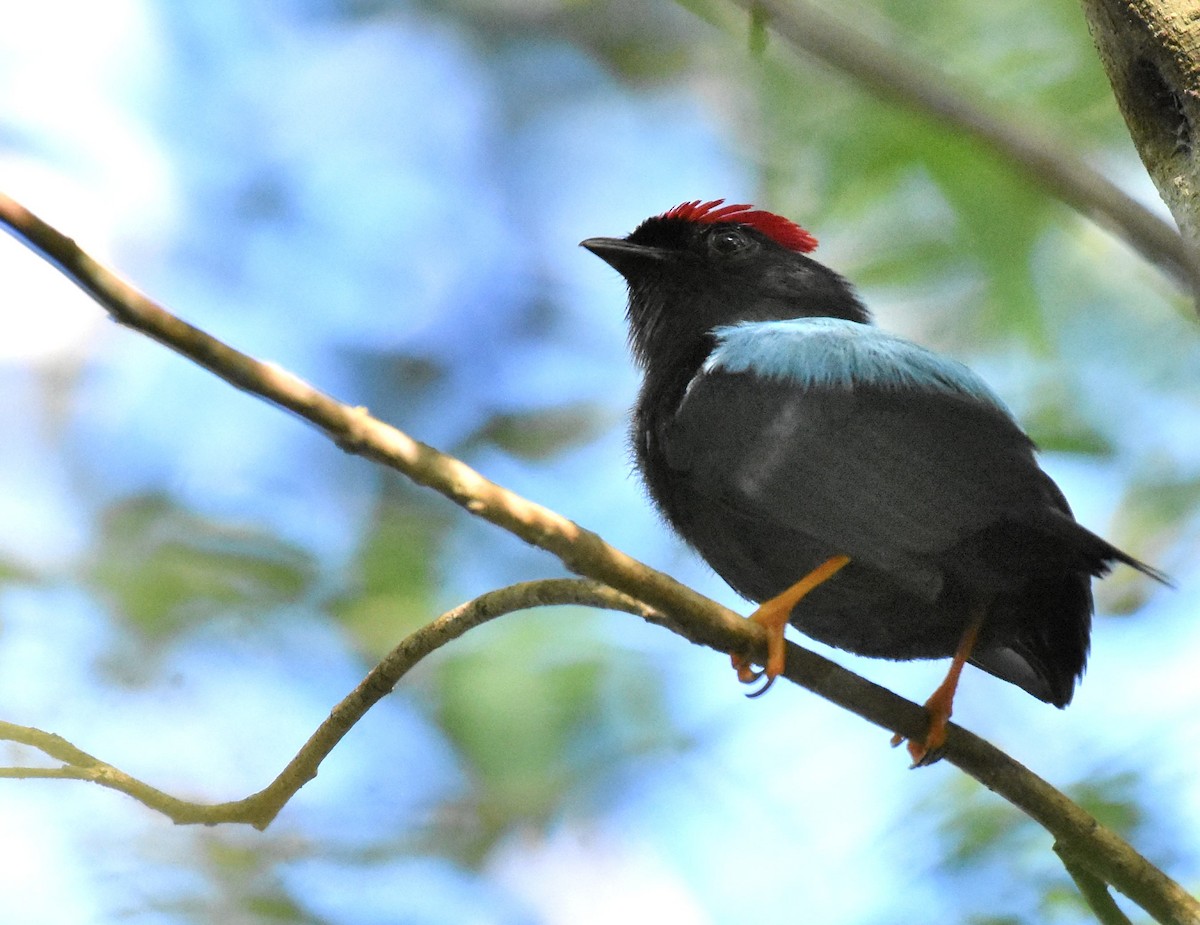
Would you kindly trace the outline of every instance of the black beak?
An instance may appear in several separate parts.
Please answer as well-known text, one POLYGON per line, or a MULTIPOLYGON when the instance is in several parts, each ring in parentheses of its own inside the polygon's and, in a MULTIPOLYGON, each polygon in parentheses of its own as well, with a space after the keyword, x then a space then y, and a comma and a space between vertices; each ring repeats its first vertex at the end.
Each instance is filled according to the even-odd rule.
POLYGON ((650 262, 665 261, 671 253, 666 249, 631 243, 624 239, 601 237, 594 237, 582 241, 580 245, 602 259, 619 272, 626 276, 626 270, 650 262))

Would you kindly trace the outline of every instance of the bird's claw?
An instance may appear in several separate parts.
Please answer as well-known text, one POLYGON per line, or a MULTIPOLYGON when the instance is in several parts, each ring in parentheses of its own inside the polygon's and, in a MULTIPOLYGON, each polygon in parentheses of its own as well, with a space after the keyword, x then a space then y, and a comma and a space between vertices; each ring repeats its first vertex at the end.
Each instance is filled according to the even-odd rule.
MULTIPOLYGON (((933 729, 924 741, 909 740, 907 747, 912 763, 909 769, 915 769, 932 765, 941 760, 946 753, 945 730, 943 727, 940 737, 933 734, 933 729)), ((902 734, 898 733, 892 736, 890 743, 893 748, 897 747, 907 739, 902 734)))
POLYGON ((767 692, 771 687, 775 680, 775 676, 769 676, 760 688, 754 691, 747 693, 745 696, 750 699, 758 698, 767 692))
POLYGON ((745 695, 749 698, 756 698, 765 693, 773 684, 777 673, 772 673, 770 666, 762 670, 754 670, 746 657, 737 655, 731 655, 731 662, 737 673, 739 682, 746 684, 753 684, 759 681, 765 675, 767 679, 759 689, 745 695))
MULTIPOLYGON (((907 748, 913 762, 911 768, 925 767, 933 764, 942 758, 946 750, 949 720, 952 714, 953 700, 963 665, 967 662, 974 647, 982 624, 982 616, 977 616, 968 626, 959 644, 946 677, 925 703, 924 708, 929 722, 922 740, 910 739, 907 748)), ((905 735, 896 732, 890 742, 894 748, 905 740, 905 735)))
POLYGON ((736 672, 740 683, 748 685, 756 683, 766 675, 767 679, 761 688, 746 695, 751 698, 757 697, 766 692, 774 682, 774 677, 768 669, 760 670, 753 669, 749 660, 743 656, 733 655, 730 660, 736 672))
POLYGON ((731 655, 731 662, 737 673, 739 681, 745 684, 755 683, 765 675, 767 679, 760 689, 746 695, 752 698, 759 697, 768 691, 777 677, 784 673, 786 662, 786 645, 784 632, 793 609, 800 600, 812 590, 834 575, 850 561, 847 556, 837 555, 829 558, 781 594, 762 603, 748 619, 762 626, 767 635, 767 657, 762 671, 754 671, 748 657, 738 654, 731 655))
MULTIPOLYGON (((946 753, 949 711, 941 709, 941 704, 934 696, 926 706, 929 723, 924 736, 919 739, 908 739, 907 750, 912 760, 911 769, 930 766, 940 760, 946 753)), ((899 732, 892 736, 890 743, 893 748, 897 747, 908 738, 899 732)))
POLYGON ((735 670, 737 674, 739 682, 743 684, 752 684, 758 681, 763 675, 764 671, 757 671, 752 668, 750 660, 744 656, 735 654, 730 656, 732 666, 735 670))

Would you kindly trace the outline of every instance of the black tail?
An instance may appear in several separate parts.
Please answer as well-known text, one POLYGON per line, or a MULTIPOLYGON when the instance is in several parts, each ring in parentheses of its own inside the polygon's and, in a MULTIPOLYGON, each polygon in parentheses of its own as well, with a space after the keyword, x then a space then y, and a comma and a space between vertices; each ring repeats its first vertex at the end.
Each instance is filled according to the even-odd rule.
POLYGON ((1087 662, 1093 606, 1089 575, 1075 573, 1042 578, 1030 583, 1017 600, 1004 603, 1019 615, 1019 629, 1000 646, 977 652, 972 660, 977 666, 1020 687, 1039 699, 1061 708, 1071 701, 1076 684, 1082 678, 1087 662))
POLYGON ((1029 582, 1016 594, 996 604, 1018 615, 1016 634, 998 646, 978 652, 971 660, 979 667, 1018 686, 1039 699, 1063 708, 1071 701, 1075 685, 1084 673, 1088 656, 1093 602, 1090 579, 1107 575, 1116 563, 1126 564, 1168 587, 1172 585, 1164 573, 1134 558, 1080 525, 1067 513, 1054 512, 1048 523, 1039 524, 1024 551, 1038 564, 1027 561, 1029 582))

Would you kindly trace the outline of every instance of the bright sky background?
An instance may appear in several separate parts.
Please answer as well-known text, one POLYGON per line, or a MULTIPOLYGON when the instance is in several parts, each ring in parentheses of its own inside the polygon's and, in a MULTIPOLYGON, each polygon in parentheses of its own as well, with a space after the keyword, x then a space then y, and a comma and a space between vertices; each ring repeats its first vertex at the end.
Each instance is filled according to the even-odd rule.
MULTIPOLYGON (((623 287, 613 271, 575 246, 587 235, 627 233, 645 216, 695 197, 751 201, 759 187, 751 152, 721 116, 711 85, 621 83, 594 54, 548 32, 486 48, 444 16, 407 8, 355 22, 337 4, 46 0, 7 8, 0 31, 0 187, 192 323, 440 446, 461 452, 488 476, 565 513, 629 551, 734 606, 745 607, 665 533, 630 476, 622 420, 638 385, 624 348, 623 287), (593 437, 539 461, 510 454, 476 436, 495 417, 565 407, 595 408, 593 437), (396 357, 418 358, 437 372, 433 391, 407 393, 387 376, 396 357)), ((612 760, 544 819, 508 830, 472 865, 438 836, 469 808, 470 772, 438 726, 433 668, 378 707, 266 833, 178 828, 123 797, 78 783, 0 781, 0 885, 6 925, 277 921, 337 923, 708 923, 801 920, 828 923, 954 921, 986 913, 1037 917, 1045 881, 1058 876, 1047 838, 1026 827, 961 869, 944 862, 962 806, 1013 816, 946 765, 912 774, 881 732, 792 687, 746 702, 723 659, 628 618, 560 614, 562 642, 535 647, 527 671, 552 673, 599 639, 623 654, 605 683, 615 740, 628 733, 629 676, 655 683, 671 745, 612 760)), ((295 422, 106 320, 104 313, 13 240, 0 237, 0 557, 12 578, 0 587, 0 697, 4 719, 50 730, 172 793, 231 800, 264 785, 364 670, 361 643, 327 608, 368 535, 386 479, 295 422), (139 633, 96 588, 113 507, 152 494, 197 518, 162 527, 204 536, 206 518, 266 534, 316 564, 314 588, 300 600, 270 602, 260 619, 206 611, 167 634, 139 633)), ((1196 882, 1200 820, 1197 576, 1190 561, 1168 561, 1179 589, 1156 593, 1136 619, 1100 619, 1090 674, 1069 711, 1058 712, 979 672, 968 671, 955 716, 1060 786, 1127 775, 1151 822, 1138 846, 1196 882)), ((444 608, 498 584, 557 573, 547 558, 448 511, 454 523, 437 568, 436 606, 444 608)), ((1122 468, 1056 453, 1046 460, 1085 522, 1104 528, 1122 468)), ((1128 389, 1164 457, 1200 473, 1200 408, 1186 401, 1169 411, 1128 389)), ((839 661, 918 700, 934 688, 944 664, 895 665, 834 655, 839 661)), ((898 294, 876 303, 881 323, 912 328, 912 307, 898 294)), ((1196 377, 1195 343, 1162 360, 1162 377, 1196 377)), ((484 658, 504 637, 491 628, 461 642, 463 658, 484 658)), ((1002 392, 1024 374, 993 363, 980 368, 1002 392)), ((850 260, 852 229, 836 228, 828 259, 850 260)), ((510 703, 475 702, 501 716, 510 703)))

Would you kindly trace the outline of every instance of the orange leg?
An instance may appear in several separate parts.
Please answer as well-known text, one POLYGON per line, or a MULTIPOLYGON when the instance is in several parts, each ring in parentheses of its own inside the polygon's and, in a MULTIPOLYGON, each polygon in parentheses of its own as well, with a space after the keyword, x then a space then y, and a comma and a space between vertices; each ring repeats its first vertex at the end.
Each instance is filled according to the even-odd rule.
POLYGON ((731 655, 731 662, 737 672, 739 681, 746 684, 753 683, 765 674, 767 678, 766 685, 749 696, 758 696, 766 692, 776 677, 783 673, 785 662, 785 649, 784 630, 797 603, 815 588, 829 579, 850 562, 849 556, 837 555, 828 559, 782 593, 762 603, 756 611, 748 618, 764 627, 768 634, 768 657, 762 673, 753 671, 749 658, 739 655, 731 655))
MULTIPOLYGON (((947 724, 952 713, 952 703, 963 667, 974 649, 983 621, 983 614, 981 610, 970 622, 959 643, 946 677, 924 705, 929 717, 928 729, 922 741, 910 740, 907 749, 913 761, 912 768, 934 763, 939 759, 947 737, 947 724)), ((892 737, 891 743, 894 748, 904 741, 905 737, 898 733, 892 737)))

